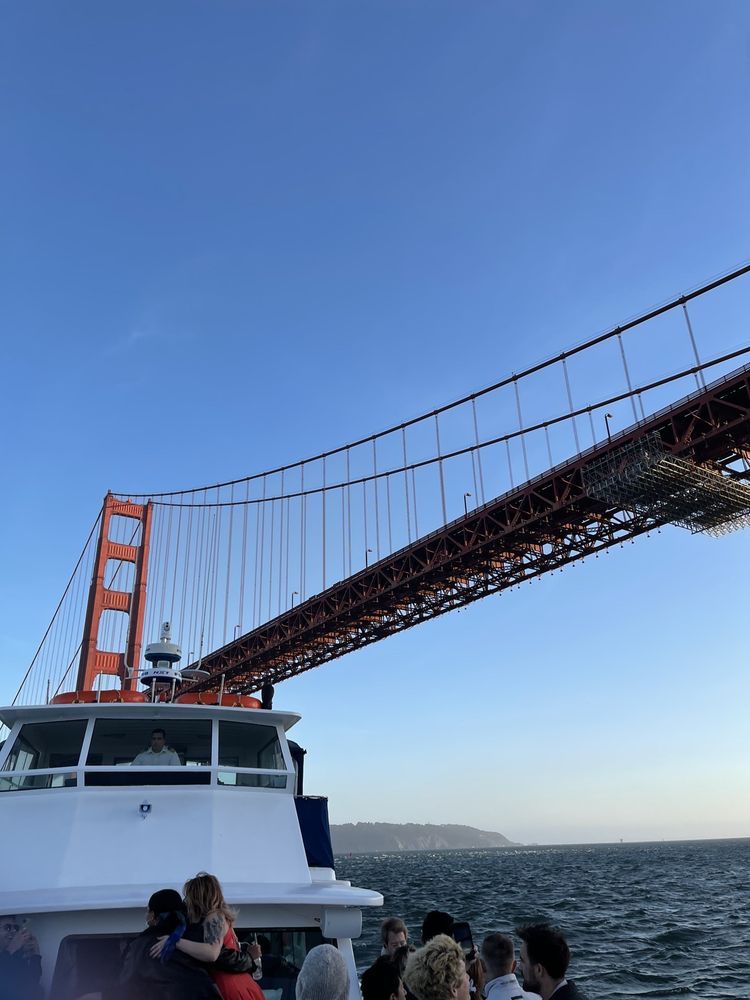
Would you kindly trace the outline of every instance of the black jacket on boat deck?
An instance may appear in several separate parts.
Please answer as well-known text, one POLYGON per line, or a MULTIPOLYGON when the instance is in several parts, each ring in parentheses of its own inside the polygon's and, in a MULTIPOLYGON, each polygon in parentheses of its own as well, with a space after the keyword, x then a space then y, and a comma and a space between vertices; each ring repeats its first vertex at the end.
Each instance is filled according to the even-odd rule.
POLYGON ((221 993, 203 966, 176 948, 165 963, 151 957, 149 952, 158 937, 164 934, 163 930, 149 927, 132 941, 124 956, 118 985, 106 994, 106 1000, 221 1000, 221 993))
POLYGON ((40 987, 41 971, 41 960, 38 955, 24 956, 20 952, 10 953, 3 951, 0 955, 0 1000, 37 1000, 42 996, 40 987))
POLYGON ((587 1000, 586 996, 573 982, 569 981, 553 993, 551 1000, 587 1000))

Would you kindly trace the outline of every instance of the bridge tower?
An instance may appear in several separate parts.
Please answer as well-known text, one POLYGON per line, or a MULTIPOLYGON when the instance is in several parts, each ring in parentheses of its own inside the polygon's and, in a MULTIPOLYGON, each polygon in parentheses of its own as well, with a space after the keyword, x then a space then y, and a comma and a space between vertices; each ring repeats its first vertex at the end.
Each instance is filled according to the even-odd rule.
POLYGON ((122 689, 136 690, 137 679, 129 674, 138 666, 142 648, 152 508, 150 501, 144 505, 116 499, 108 493, 103 503, 100 529, 83 633, 80 661, 76 686, 78 690, 94 689, 98 676, 103 674, 119 676, 122 689), (125 653, 99 649, 97 644, 101 616, 105 610, 125 612, 129 619, 125 653), (133 591, 111 589, 105 585, 105 576, 109 560, 135 564, 133 591), (110 527, 113 516, 128 518, 134 522, 133 545, 110 540, 110 527))

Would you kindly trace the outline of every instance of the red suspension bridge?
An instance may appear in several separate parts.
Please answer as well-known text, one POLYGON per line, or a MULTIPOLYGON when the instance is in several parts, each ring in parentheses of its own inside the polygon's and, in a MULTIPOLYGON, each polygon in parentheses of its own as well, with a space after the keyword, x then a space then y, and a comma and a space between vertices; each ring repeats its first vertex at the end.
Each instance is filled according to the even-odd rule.
POLYGON ((248 694, 389 635, 669 523, 714 535, 744 526, 750 518, 750 352, 745 331, 750 264, 552 357, 440 408, 335 449, 260 474, 191 490, 108 493, 51 621, 16 696, 16 701, 43 701, 68 688, 137 687, 142 647, 168 619, 191 664, 210 673, 192 689, 217 687, 248 694))

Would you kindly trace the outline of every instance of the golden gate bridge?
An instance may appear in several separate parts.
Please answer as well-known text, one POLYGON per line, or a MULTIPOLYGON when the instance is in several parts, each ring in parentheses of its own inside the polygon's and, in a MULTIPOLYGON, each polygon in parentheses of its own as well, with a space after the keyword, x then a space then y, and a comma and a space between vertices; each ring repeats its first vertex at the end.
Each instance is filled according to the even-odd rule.
POLYGON ((13 702, 47 701, 64 690, 138 689, 143 641, 168 620, 193 669, 207 672, 188 686, 194 691, 253 692, 392 634, 671 523, 695 532, 722 533, 747 525, 750 515, 750 351, 745 332, 748 264, 569 349, 434 410, 333 449, 278 468, 197 489, 109 492, 13 702))

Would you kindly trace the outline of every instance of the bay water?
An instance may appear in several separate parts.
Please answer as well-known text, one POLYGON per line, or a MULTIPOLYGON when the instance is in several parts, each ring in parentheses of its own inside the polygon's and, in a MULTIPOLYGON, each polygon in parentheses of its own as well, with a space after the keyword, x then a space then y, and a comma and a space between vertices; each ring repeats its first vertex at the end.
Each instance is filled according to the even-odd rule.
POLYGON ((750 839, 736 840, 537 847, 357 855, 337 858, 337 877, 384 893, 384 908, 363 912, 363 934, 354 944, 358 969, 364 970, 380 953, 379 924, 386 915, 402 916, 409 928, 411 942, 419 945, 422 916, 431 909, 447 910, 455 919, 470 921, 475 944, 491 931, 511 932, 521 924, 545 920, 563 928, 573 953, 568 975, 586 990, 589 998, 679 998, 695 996, 712 1000, 750 1000, 750 839))

